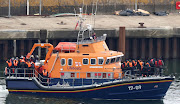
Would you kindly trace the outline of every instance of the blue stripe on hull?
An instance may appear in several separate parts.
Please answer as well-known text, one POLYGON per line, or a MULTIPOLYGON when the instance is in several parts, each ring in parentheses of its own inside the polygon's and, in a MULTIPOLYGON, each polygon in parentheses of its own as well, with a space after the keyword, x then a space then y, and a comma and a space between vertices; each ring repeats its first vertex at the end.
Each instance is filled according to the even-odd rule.
MULTIPOLYGON (((29 90, 30 88, 37 91, 32 93, 33 92, 25 92, 27 91, 18 92, 21 90, 14 91, 11 93, 20 93, 33 94, 50 97, 58 97, 77 98, 91 98, 110 99, 160 99, 164 97, 171 83, 171 82, 150 83, 146 83, 142 84, 143 83, 137 84, 124 85, 120 86, 101 89, 91 91, 77 92, 68 92, 63 93, 55 92, 40 92, 37 90, 39 90, 43 91, 32 81, 16 81, 14 82, 10 80, 11 81, 7 81, 8 87, 8 89, 12 89, 17 90, 15 89, 29 90), (141 89, 129 89, 129 85, 130 86, 134 88, 137 86, 141 86, 141 89), (15 87, 11 87, 18 82, 15 87), (29 84, 26 84, 27 83, 29 84)), ((125 83, 121 83, 119 84, 123 84, 125 83)), ((133 83, 132 80, 131 83, 133 83)), ((142 79, 141 81, 143 82, 142 79)), ((128 83, 130 82, 125 82, 128 83)), ((135 82, 137 82, 136 80, 135 82)))

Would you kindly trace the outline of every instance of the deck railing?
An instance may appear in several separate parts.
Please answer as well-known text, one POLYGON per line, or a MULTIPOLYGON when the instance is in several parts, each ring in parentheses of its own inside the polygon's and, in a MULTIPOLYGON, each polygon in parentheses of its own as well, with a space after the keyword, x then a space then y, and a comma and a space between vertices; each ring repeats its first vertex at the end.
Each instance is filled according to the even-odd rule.
POLYGON ((109 73, 112 75, 108 78, 109 77, 103 78, 102 74, 105 72, 99 72, 97 73, 101 73, 101 77, 95 77, 94 74, 96 72, 60 72, 60 75, 62 80, 61 84, 51 82, 52 78, 51 78, 44 76, 36 71, 35 69, 31 68, 7 68, 6 72, 6 77, 9 78, 13 78, 18 79, 16 78, 29 79, 36 78, 37 81, 44 86, 51 87, 53 86, 65 88, 66 87, 74 87, 78 86, 78 85, 82 87, 85 86, 89 85, 90 86, 97 86, 102 85, 102 84, 111 82, 115 81, 119 81, 135 79, 141 79, 154 76, 152 77, 162 76, 163 74, 163 68, 162 68, 158 71, 156 71, 152 73, 149 72, 143 73, 139 71, 135 70, 125 70, 123 71, 123 75, 118 78, 119 79, 114 79, 113 73, 109 73), (71 75, 70 73, 75 73, 75 75, 74 77, 66 76, 63 77, 61 73, 69 73, 71 75), (87 75, 87 73, 92 73, 92 76, 88 78, 82 78, 80 77, 82 74, 87 75), (98 83, 99 79, 104 79, 107 81, 103 82, 99 82, 98 83), (78 81, 74 81, 78 79, 81 79, 77 82, 78 81), (71 82, 66 81, 68 80, 71 80, 71 82), (87 80, 88 79, 88 83, 87 85, 87 80), (86 81, 84 81, 85 79, 86 79, 86 81))

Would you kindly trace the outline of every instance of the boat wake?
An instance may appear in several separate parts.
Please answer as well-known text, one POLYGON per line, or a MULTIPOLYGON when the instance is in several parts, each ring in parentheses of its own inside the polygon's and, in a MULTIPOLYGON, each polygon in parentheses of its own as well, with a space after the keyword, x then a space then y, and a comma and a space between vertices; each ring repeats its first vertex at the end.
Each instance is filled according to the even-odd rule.
POLYGON ((164 104, 178 104, 180 101, 180 80, 177 80, 173 82, 166 94, 166 97, 165 95, 163 102, 164 100, 164 104))
POLYGON ((6 99, 9 93, 7 89, 6 90, 6 85, 2 85, 0 82, 0 104, 5 104, 6 103, 6 99))

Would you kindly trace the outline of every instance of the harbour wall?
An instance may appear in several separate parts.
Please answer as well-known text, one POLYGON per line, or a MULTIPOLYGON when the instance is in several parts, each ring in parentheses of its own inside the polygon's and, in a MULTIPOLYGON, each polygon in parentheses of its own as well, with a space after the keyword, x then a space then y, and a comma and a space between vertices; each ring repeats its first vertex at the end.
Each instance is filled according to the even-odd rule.
MULTIPOLYGON (((167 58, 165 59, 174 58, 180 58, 180 46, 180 28, 163 27, 161 28, 125 28, 125 58, 128 59, 146 59, 155 57, 156 58, 167 58)), ((0 60, 6 60, 6 59, 11 57, 16 56, 26 55, 31 49, 34 43, 43 43, 47 42, 53 44, 54 48, 59 42, 69 41, 72 42, 76 42, 78 31, 70 30, 1 30, 0 33, 0 60)), ((104 34, 107 34, 107 37, 106 42, 110 49, 113 50, 120 50, 119 46, 124 45, 124 44, 120 42, 121 40, 120 38, 122 34, 121 35, 119 27, 118 29, 111 29, 107 30, 97 29, 95 31, 98 37, 104 34)), ((41 55, 45 57, 45 50, 41 49, 41 55)), ((39 54, 38 49, 36 49, 35 54, 39 54)))
MULTIPOLYGON (((96 5, 96 1, 98 1, 97 6, 97 14, 111 14, 115 11, 120 10, 131 9, 135 9, 135 5, 136 1, 137 1, 137 8, 146 10, 150 12, 151 13, 153 12, 166 11, 170 13, 179 13, 180 11, 176 9, 176 2, 180 0, 85 0, 84 1, 84 3, 83 2, 83 0, 41 0, 41 9, 42 15, 49 15, 59 13, 74 13, 74 9, 75 9, 77 13, 79 11, 78 8, 82 7, 83 4, 84 4, 84 9, 87 5, 87 13, 91 13, 92 11, 92 7, 95 11, 96 5)), ((28 0, 10 0, 11 8, 10 6, 11 12, 10 14, 14 16, 21 15, 26 15, 27 13, 27 2, 28 0)), ((40 0, 29 0, 29 10, 29 14, 32 15, 39 13, 40 0)), ((7 16, 8 14, 9 6, 8 8, 9 4, 8 0, 0 0, 0 16, 7 16)), ((84 11, 85 12, 86 8, 84 11)))

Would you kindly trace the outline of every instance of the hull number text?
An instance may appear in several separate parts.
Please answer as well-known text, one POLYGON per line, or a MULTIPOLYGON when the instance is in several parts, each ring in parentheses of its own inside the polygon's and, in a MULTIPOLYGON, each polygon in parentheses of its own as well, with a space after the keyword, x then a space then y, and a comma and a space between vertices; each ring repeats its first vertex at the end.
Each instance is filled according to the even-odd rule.
POLYGON ((142 86, 141 88, 141 85, 138 85, 134 86, 128 86, 128 89, 131 90, 141 90, 142 86))

